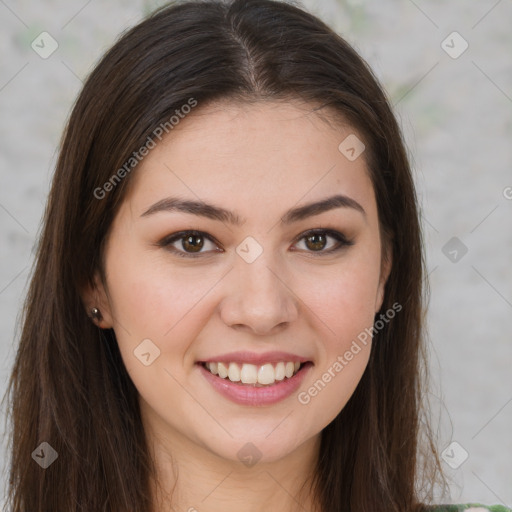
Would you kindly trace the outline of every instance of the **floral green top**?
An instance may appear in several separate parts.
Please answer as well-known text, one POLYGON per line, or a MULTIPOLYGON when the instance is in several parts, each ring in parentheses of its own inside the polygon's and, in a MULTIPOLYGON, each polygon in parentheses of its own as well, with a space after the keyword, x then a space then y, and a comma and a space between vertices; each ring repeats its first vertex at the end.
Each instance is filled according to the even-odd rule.
POLYGON ((428 512, 512 512, 512 509, 506 506, 502 505, 493 505, 487 506, 480 504, 469 503, 471 504, 464 504, 442 505, 427 508, 428 512))

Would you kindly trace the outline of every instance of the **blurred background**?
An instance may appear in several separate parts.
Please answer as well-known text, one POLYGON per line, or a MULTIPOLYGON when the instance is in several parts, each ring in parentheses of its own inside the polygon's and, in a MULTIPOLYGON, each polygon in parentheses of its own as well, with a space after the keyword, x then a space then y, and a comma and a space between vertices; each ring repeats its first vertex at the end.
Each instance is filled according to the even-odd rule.
MULTIPOLYGON (((437 0, 308 0, 298 3, 323 19, 351 43, 369 63, 386 90, 400 122, 411 157, 421 206, 431 292, 428 316, 432 380, 430 397, 435 425, 439 425, 439 449, 443 454, 443 465, 450 480, 451 502, 503 503, 512 508, 512 257, 512 2, 508 0, 443 1, 437 0)), ((58 145, 67 116, 87 74, 118 35, 165 2, 137 0, 0 0, 0 395, 4 394, 18 343, 17 320, 30 276, 34 247, 56 159, 58 145)), ((2 415, 2 462, 0 470, 6 471, 7 448, 2 415)), ((1 473, 0 493, 3 497, 7 473, 1 473)))

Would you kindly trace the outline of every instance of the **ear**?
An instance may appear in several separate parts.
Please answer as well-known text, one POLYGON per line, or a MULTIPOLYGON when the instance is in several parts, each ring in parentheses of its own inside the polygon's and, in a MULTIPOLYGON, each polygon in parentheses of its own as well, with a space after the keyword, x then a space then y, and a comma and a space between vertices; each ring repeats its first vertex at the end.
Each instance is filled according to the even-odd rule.
POLYGON ((380 278, 376 296, 375 313, 379 311, 382 306, 383 301, 385 293, 385 286, 389 277, 391 271, 392 265, 392 251, 389 243, 383 243, 383 252, 381 261, 381 265, 380 278))
POLYGON ((106 288, 98 272, 96 272, 92 285, 88 284, 83 290, 81 294, 82 300, 87 314, 98 327, 105 329, 113 327, 111 307, 106 288), (93 308, 97 308, 101 314, 96 319, 91 312, 93 308))

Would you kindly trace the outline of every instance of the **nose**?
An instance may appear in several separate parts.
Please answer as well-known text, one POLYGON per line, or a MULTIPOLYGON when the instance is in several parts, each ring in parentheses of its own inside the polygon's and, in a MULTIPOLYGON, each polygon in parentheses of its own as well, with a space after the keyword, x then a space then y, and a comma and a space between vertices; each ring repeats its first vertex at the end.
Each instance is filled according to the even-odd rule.
POLYGON ((220 315, 225 324, 237 330, 244 330, 259 335, 267 335, 277 333, 298 318, 298 299, 284 276, 284 272, 276 264, 276 260, 264 252, 261 256, 252 263, 248 263, 240 258, 235 264, 235 268, 230 272, 226 295, 223 299, 220 306, 220 315))

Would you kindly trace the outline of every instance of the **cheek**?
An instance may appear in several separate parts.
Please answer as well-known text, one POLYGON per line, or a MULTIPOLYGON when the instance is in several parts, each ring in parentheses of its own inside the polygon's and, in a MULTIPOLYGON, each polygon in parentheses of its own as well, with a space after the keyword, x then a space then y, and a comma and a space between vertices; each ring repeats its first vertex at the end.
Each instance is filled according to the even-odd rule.
POLYGON ((170 334, 182 323, 187 323, 195 314, 202 299, 218 278, 212 273, 203 272, 200 276, 195 273, 191 282, 191 274, 165 261, 165 256, 157 260, 134 248, 120 246, 117 253, 127 255, 116 259, 113 251, 111 260, 120 262, 110 264, 110 271, 107 275, 111 291, 111 304, 114 317, 136 336, 153 336, 160 338, 170 334))
POLYGON ((108 277, 115 332, 119 348, 125 367, 141 397, 157 411, 163 406, 184 415, 190 402, 183 398, 182 387, 178 384, 185 381, 191 368, 189 350, 194 340, 199 336, 207 317, 205 313, 205 296, 219 278, 210 273, 192 281, 190 274, 174 268, 164 260, 156 261, 137 249, 120 246, 118 251, 112 251, 108 277), (147 366, 137 357, 149 350, 151 363, 147 366), (141 346, 147 347, 142 351, 141 346))
POLYGON ((337 268, 329 278, 309 275, 303 282, 301 292, 304 302, 314 314, 310 317, 315 319, 314 328, 320 340, 318 345, 319 355, 314 377, 302 390, 298 398, 300 403, 311 410, 315 420, 327 424, 335 418, 351 397, 361 378, 367 365, 371 349, 371 328, 374 322, 376 297, 380 273, 380 255, 373 251, 360 251, 337 268))
POLYGON ((206 316, 204 310, 205 298, 220 277, 213 272, 204 272, 192 275, 175 266, 170 265, 165 259, 165 255, 157 260, 150 258, 148 254, 129 247, 120 245, 118 250, 112 250, 110 259, 107 263, 110 300, 117 340, 125 362, 130 362, 133 357, 133 350, 145 339, 150 339, 160 350, 160 361, 165 360, 168 353, 182 360, 191 341, 201 332, 206 316))
POLYGON ((308 273, 301 280, 300 296, 321 322, 327 335, 326 344, 333 344, 335 348, 341 348, 363 330, 373 324, 380 273, 380 253, 370 250, 365 251, 354 251, 345 261, 328 272, 317 270, 313 273, 308 273))
POLYGON ((304 411, 301 417, 302 428, 313 431, 318 430, 318 426, 324 427, 332 422, 344 408, 356 389, 366 368, 371 350, 371 341, 365 344, 358 342, 349 343, 344 347, 334 351, 315 368, 315 375, 306 385, 302 387, 297 396, 298 401, 304 411))

